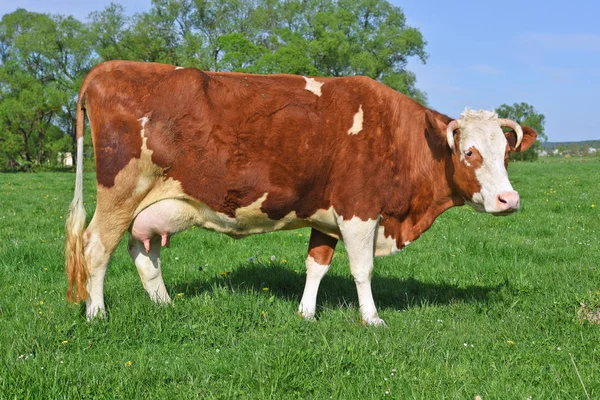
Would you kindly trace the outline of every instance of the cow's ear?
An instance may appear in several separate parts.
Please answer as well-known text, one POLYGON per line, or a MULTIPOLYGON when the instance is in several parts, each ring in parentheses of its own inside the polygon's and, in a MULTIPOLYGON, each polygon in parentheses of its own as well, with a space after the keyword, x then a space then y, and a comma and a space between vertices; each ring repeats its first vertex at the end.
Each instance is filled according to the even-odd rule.
POLYGON ((525 126, 521 126, 523 133, 523 138, 521 144, 516 149, 516 134, 514 129, 504 133, 508 142, 509 147, 511 152, 520 152, 525 150, 531 146, 536 140, 537 136, 537 132, 533 129, 529 127, 525 126))
POLYGON ((432 149, 435 149, 439 151, 445 151, 451 149, 451 144, 447 140, 447 124, 437 118, 435 114, 428 110, 425 111, 426 129, 426 136, 428 143, 432 149))

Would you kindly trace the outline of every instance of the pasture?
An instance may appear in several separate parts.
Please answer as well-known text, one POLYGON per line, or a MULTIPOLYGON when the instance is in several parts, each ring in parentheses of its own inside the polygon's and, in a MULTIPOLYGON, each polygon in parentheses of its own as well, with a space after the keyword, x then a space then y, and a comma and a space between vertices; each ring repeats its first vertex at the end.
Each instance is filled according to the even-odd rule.
MULTIPOLYGON (((197 228, 175 236, 162 254, 164 280, 173 299, 172 307, 155 306, 148 299, 123 241, 112 259, 105 284, 107 318, 87 323, 80 306, 67 304, 63 259, 64 222, 74 186, 74 173, 0 174, 0 398, 335 398, 457 398, 532 399, 600 397, 600 215, 600 164, 597 160, 561 161, 511 164, 508 172, 524 206, 519 213, 505 218, 479 214, 464 206, 442 214, 430 230, 398 255, 376 259, 373 286, 375 301, 388 328, 363 327, 360 322, 355 289, 342 243, 338 246, 331 270, 321 284, 318 301, 318 322, 307 322, 295 315, 305 279, 304 262, 310 230, 280 232, 236 240, 197 228)), ((89 219, 93 213, 95 194, 94 174, 87 173, 84 192, 89 219)))

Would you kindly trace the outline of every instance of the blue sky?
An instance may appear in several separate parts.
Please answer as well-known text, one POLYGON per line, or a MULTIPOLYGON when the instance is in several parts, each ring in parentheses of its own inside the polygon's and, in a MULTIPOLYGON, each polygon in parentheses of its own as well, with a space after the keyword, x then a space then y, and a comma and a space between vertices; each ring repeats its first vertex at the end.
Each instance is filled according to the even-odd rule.
POLYGON ((505 1, 499 2, 464 0, 460 2, 450 1, 392 0, 393 4, 403 8, 409 24, 420 29, 428 43, 426 47, 429 57, 425 65, 415 61, 410 63, 408 69, 416 73, 418 87, 427 92, 430 106, 452 116, 457 116, 463 107, 491 109, 503 103, 527 102, 546 115, 545 131, 550 141, 563 141, 600 139, 600 39, 600 2, 587 0, 561 1, 549 0, 505 1))
MULTIPOLYGON (((465 107, 491 109, 503 103, 527 102, 546 115, 546 133, 550 141, 600 140, 600 22, 600 1, 582 0, 565 1, 545 0, 506 0, 498 2, 468 0, 456 1, 391 0, 392 4, 402 7, 409 24, 420 29, 428 43, 425 49, 429 55, 426 65, 413 59, 407 68, 416 73, 418 87, 427 93, 430 106, 456 118, 465 107)), ((31 11, 73 15, 82 21, 92 11, 104 8, 110 0, 98 0, 91 2, 79 0, 0 0, 0 16, 21 7, 31 11)), ((142 12, 150 8, 151 0, 114 0, 126 7, 128 13, 142 12)))

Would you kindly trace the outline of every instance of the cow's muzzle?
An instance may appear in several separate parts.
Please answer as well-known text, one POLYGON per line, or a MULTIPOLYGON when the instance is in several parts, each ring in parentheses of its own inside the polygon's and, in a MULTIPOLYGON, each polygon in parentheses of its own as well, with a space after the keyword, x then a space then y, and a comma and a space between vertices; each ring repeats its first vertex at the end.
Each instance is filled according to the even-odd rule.
POLYGON ((520 197, 518 193, 514 191, 508 191, 500 193, 496 197, 496 208, 492 214, 499 215, 507 215, 519 210, 520 206, 520 197))

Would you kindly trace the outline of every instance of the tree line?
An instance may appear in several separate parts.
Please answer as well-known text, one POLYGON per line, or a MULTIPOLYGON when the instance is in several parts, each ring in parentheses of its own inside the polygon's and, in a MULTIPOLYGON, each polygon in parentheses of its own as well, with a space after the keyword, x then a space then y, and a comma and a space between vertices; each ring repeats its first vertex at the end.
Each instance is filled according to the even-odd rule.
MULTIPOLYGON (((130 16, 126 14, 123 6, 113 3, 101 11, 92 12, 84 22, 71 16, 42 14, 21 9, 3 16, 0 24, 0 169, 15 167, 23 169, 57 162, 59 154, 74 151, 75 113, 78 90, 84 77, 93 66, 103 61, 116 59, 158 62, 213 71, 233 71, 253 73, 287 73, 320 76, 365 75, 378 80, 422 103, 427 104, 426 94, 417 88, 415 75, 406 69, 408 59, 414 57, 425 63, 427 58, 426 43, 420 31, 408 25, 401 9, 390 4, 385 0, 153 0, 149 11, 130 16)), ((507 112, 516 111, 516 107, 504 105, 507 112)))

